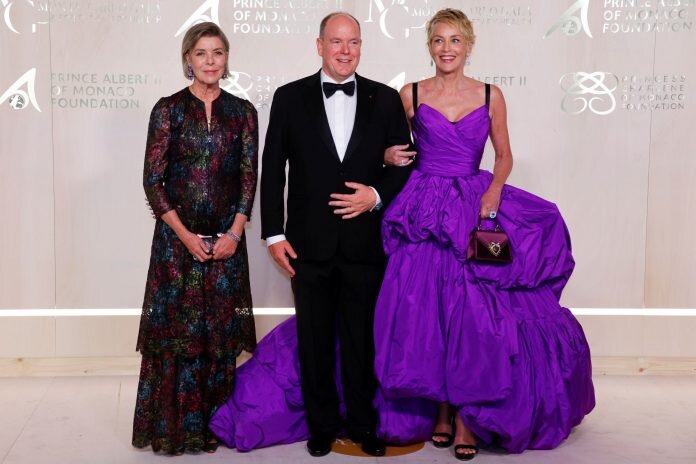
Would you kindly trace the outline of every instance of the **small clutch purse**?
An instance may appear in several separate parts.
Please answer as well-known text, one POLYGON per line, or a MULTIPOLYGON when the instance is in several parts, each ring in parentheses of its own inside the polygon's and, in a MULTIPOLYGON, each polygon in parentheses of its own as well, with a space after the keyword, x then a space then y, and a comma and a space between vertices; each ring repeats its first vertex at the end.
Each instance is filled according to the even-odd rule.
POLYGON ((467 259, 477 261, 504 264, 512 262, 512 253, 508 235, 501 229, 497 220, 494 220, 495 226, 494 230, 481 230, 481 219, 480 217, 478 227, 471 232, 469 245, 467 251, 467 259))
POLYGON ((199 233, 198 237, 200 237, 208 249, 207 254, 211 254, 214 246, 217 240, 218 240, 218 236, 214 235, 200 235, 199 233))

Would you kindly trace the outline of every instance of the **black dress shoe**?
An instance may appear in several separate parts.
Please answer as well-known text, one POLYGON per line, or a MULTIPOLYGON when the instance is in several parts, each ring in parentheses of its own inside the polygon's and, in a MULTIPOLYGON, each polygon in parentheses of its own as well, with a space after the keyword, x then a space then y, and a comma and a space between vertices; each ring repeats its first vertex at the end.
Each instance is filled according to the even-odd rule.
POLYGON ((386 452, 386 445, 384 441, 377 437, 374 432, 364 432, 350 436, 349 437, 353 442, 361 444, 361 450, 365 453, 372 456, 384 456, 386 452))
POLYGON ((307 449, 310 455, 316 457, 321 457, 327 455, 331 450, 331 446, 335 438, 328 435, 313 435, 307 442, 307 449))

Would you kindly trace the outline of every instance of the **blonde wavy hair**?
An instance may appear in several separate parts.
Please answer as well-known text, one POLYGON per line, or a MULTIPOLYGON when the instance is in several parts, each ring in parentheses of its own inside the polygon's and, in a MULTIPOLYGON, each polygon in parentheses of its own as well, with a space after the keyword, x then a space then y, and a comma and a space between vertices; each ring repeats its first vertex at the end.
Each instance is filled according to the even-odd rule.
POLYGON ((466 14, 457 9, 446 8, 438 11, 428 22, 426 27, 427 35, 427 45, 429 46, 434 34, 435 25, 438 23, 446 23, 458 29, 463 35, 465 40, 470 48, 474 45, 476 37, 474 33, 473 26, 466 14))

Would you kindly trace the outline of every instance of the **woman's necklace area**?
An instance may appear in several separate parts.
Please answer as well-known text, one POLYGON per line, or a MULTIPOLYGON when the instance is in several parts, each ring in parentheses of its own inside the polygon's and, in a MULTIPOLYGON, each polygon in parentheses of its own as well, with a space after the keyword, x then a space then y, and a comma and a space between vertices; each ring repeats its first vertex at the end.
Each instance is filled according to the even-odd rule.
MULTIPOLYGON (((205 99, 198 95, 196 91, 193 86, 189 86, 190 90, 193 95, 200 100, 204 102, 205 105, 209 104, 207 103, 212 103, 219 95, 220 91, 219 89, 214 97, 210 99, 210 102, 206 101, 205 99)), ((212 107, 211 110, 211 114, 209 115, 206 106, 206 112, 207 128, 209 132, 211 130, 212 114, 212 107)))

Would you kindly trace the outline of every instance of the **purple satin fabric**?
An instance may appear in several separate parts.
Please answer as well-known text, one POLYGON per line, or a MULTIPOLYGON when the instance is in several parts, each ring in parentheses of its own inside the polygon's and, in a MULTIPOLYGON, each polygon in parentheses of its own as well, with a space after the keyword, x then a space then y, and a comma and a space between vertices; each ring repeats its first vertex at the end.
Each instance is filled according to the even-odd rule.
MULTIPOLYGON (((466 261, 469 234, 477 225, 480 200, 493 175, 478 168, 491 125, 487 106, 482 106, 453 124, 428 105, 420 105, 412 122, 418 154, 416 168, 404 188, 385 213, 382 235, 389 262, 377 304, 375 320, 375 371, 379 384, 374 404, 379 416, 378 433, 390 442, 402 444, 429 439, 434 425, 438 402, 452 402, 482 444, 499 447, 509 452, 555 448, 595 405, 589 349, 581 327, 568 309, 559 306, 560 295, 574 267, 568 231, 556 205, 506 184, 497 219, 510 238, 514 260, 505 266, 466 261)), ((295 322, 293 317, 276 328, 260 342, 253 358, 239 368, 235 392, 213 417, 209 426, 226 444, 242 451, 306 439, 308 435, 301 398, 295 322)))
MULTIPOLYGON (((568 231, 556 205, 507 184, 503 190, 497 219, 510 238, 514 261, 503 266, 466 260, 469 233, 478 226, 479 201, 491 182, 492 174, 478 169, 491 124, 485 105, 453 124, 428 105, 420 105, 413 123, 417 143, 418 165, 404 188, 385 213, 382 235, 389 261, 376 309, 375 324, 376 352, 375 371, 381 387, 377 403, 382 424, 389 424, 390 404, 379 404, 379 398, 405 402, 413 398, 454 404, 480 441, 515 453, 527 449, 546 449, 556 447, 594 406, 589 347, 579 324, 567 309, 559 305, 560 295, 574 267, 568 231)), ((381 435, 399 442, 415 439, 403 430, 380 426, 381 435)))

